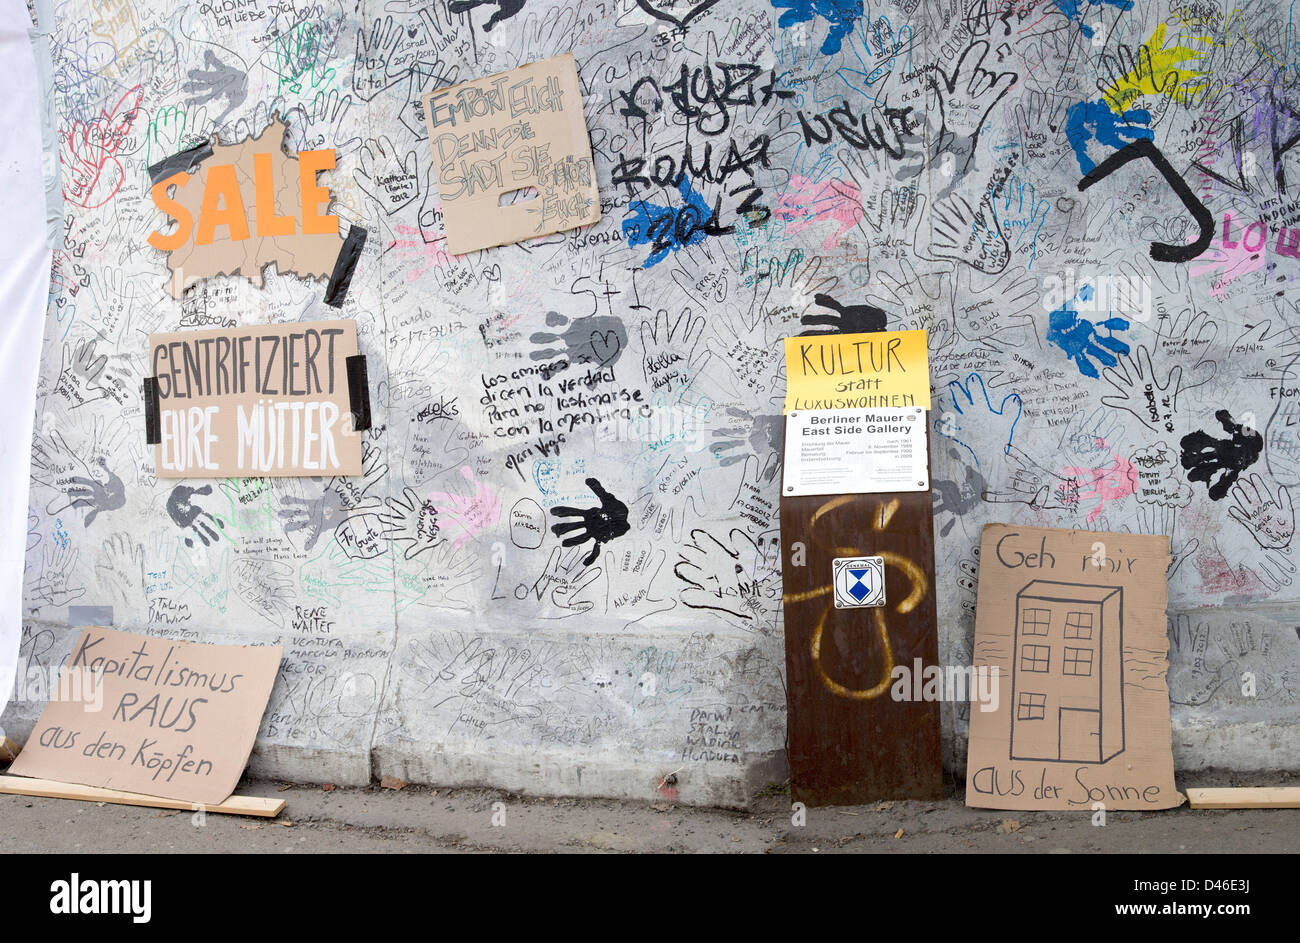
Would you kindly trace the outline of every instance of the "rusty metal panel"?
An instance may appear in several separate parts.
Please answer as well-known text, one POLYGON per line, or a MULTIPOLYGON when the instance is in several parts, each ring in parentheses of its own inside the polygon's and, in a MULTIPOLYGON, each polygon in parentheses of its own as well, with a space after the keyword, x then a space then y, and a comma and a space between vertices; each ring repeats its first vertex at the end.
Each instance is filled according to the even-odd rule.
POLYGON ((788 743, 792 797, 810 806, 854 804, 883 799, 941 799, 940 705, 937 701, 895 700, 891 695, 893 667, 938 664, 932 503, 929 492, 783 497, 781 502, 788 713, 788 743), (836 557, 883 556, 886 604, 878 609, 835 608, 831 564, 836 557))

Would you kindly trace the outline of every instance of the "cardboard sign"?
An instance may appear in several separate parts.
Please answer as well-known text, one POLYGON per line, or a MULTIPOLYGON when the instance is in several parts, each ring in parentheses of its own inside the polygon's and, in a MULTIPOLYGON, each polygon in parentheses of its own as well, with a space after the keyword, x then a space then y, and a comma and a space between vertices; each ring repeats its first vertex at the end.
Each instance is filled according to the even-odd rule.
POLYGON ((1167 671, 1166 571, 1170 561, 1168 537, 989 524, 984 528, 981 541, 974 667, 997 668, 995 710, 971 709, 966 804, 984 808, 1094 811, 1095 802, 1108 809, 1170 809, 1184 800, 1174 787, 1167 671))
POLYGON ((282 151, 287 126, 278 117, 259 135, 230 146, 216 145, 195 170, 192 164, 167 175, 153 185, 151 192, 155 206, 176 221, 149 235, 148 244, 167 253, 171 271, 170 292, 178 300, 192 283, 221 274, 242 275, 261 288, 263 269, 274 262, 279 272, 322 281, 330 279, 343 246, 337 216, 321 212, 321 204, 330 204, 330 191, 317 183, 317 174, 335 167, 335 153, 332 149, 303 151, 291 157, 282 151))
POLYGON ((793 337, 785 338, 787 388, 785 411, 920 407, 930 409, 930 384, 926 333, 923 329, 909 331, 793 337))
POLYGON ((361 473, 361 436, 353 430, 346 358, 357 353, 356 322, 340 320, 157 334, 150 335, 150 365, 157 383, 161 441, 155 447, 156 474, 164 478, 356 475, 361 473))
POLYGON ((846 410, 834 411, 798 411, 788 413, 784 443, 784 495, 843 494, 918 491, 929 489, 926 411, 920 406, 907 409, 846 410))
POLYGON ((158 639, 97 627, 87 627, 74 645, 55 692, 19 756, 9 770, 11 774, 107 788, 210 805, 220 804, 232 794, 246 764, 283 655, 280 646, 220 646, 158 639))
POLYGON ((505 72, 428 93, 422 101, 450 253, 461 254, 585 226, 600 220, 600 202, 573 53, 566 54, 505 72))

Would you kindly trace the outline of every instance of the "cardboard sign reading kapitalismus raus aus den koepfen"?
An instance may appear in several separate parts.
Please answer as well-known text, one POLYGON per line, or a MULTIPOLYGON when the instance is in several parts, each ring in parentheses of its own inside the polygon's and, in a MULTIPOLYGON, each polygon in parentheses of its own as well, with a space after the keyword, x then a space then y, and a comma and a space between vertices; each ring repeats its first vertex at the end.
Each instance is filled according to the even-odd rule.
POLYGON ((222 803, 230 796, 244 771, 284 653, 279 646, 212 645, 155 638, 93 626, 83 629, 61 671, 60 682, 9 773, 211 805, 222 803))

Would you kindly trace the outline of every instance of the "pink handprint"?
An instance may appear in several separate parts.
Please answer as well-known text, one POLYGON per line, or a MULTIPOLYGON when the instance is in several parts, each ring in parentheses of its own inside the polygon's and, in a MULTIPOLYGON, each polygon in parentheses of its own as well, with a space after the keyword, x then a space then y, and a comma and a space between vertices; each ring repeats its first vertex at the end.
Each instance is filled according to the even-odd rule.
POLYGON ((1086 519, 1090 524, 1101 514, 1107 501, 1120 499, 1136 493, 1138 477, 1136 468, 1126 459, 1112 452, 1112 463, 1109 467, 1089 468, 1071 466, 1062 469, 1062 474, 1077 479, 1079 483, 1079 501, 1080 505, 1096 501, 1095 506, 1089 513, 1086 519))
POLYGON ((460 528, 461 534, 452 540, 453 547, 458 549, 488 527, 496 523, 500 516, 500 503, 498 494, 485 483, 477 479, 471 468, 463 466, 460 473, 472 487, 472 493, 468 498, 441 492, 431 492, 428 496, 438 510, 440 518, 460 528))

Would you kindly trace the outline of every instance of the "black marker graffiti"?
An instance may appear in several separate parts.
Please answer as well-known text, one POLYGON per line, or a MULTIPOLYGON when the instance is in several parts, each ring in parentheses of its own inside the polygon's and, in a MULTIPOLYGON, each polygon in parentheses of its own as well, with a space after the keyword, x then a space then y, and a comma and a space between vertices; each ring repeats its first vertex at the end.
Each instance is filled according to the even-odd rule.
POLYGON ((1179 263, 1191 261, 1204 253, 1210 246, 1214 233, 1214 219, 1212 213, 1200 200, 1155 145, 1149 139, 1140 139, 1130 143, 1100 163, 1079 181, 1078 189, 1083 192, 1132 161, 1146 159, 1154 166, 1195 219, 1200 229, 1197 241, 1185 246, 1175 246, 1160 242, 1151 242, 1150 255, 1154 260, 1179 263))

